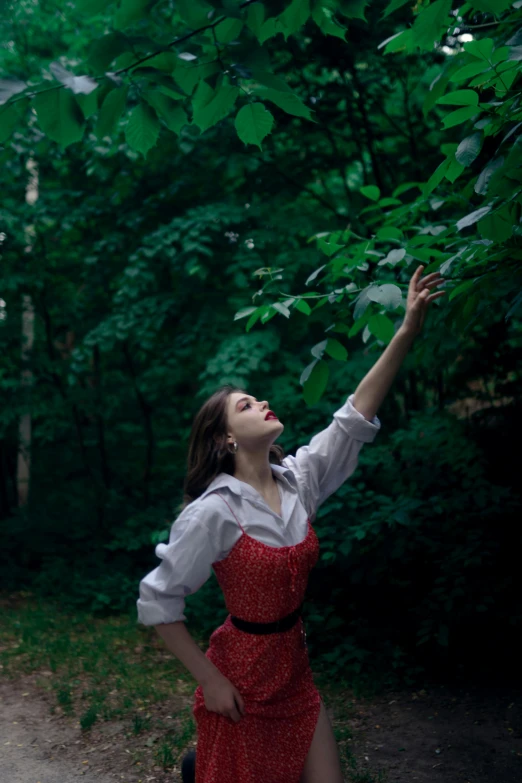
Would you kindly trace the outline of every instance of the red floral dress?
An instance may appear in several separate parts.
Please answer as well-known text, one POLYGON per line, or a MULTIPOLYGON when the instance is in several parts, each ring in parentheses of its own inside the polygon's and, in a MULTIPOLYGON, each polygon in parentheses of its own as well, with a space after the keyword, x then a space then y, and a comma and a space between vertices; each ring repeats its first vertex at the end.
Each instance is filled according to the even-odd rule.
POLYGON ((319 543, 309 519, 306 538, 295 546, 272 547, 248 535, 241 526, 242 534, 226 558, 212 564, 229 613, 224 623, 211 634, 206 655, 214 664, 238 689, 244 700, 245 714, 236 724, 232 719, 206 709, 201 685, 195 691, 193 713, 197 725, 196 783, 299 783, 318 719, 320 708, 320 695, 313 681, 302 616, 290 630, 261 635, 239 630, 231 621, 230 614, 251 622, 272 622, 294 611, 304 600, 309 574, 319 558, 319 543))

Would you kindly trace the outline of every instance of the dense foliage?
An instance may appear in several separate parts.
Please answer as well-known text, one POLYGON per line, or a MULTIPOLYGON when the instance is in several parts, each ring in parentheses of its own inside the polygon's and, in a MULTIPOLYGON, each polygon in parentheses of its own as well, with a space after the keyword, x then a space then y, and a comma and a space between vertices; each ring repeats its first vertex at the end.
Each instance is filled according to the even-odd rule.
MULTIPOLYGON (((519 487, 508 449, 516 442, 520 405, 520 205, 522 200, 520 76, 522 43, 519 3, 483 0, 458 6, 446 0, 416 5, 348 0, 270 0, 266 2, 75 2, 61 9, 49 0, 21 0, 3 17, 0 56, 0 134, 3 181, 0 289, 3 299, 0 377, 2 566, 8 588, 27 585, 94 609, 133 610, 138 576, 154 565, 153 543, 165 539, 179 501, 189 427, 198 404, 222 381, 245 384, 285 414, 281 443, 289 452, 323 426, 375 360, 402 320, 406 282, 419 261, 447 276, 448 297, 437 303, 380 413, 384 428, 375 444, 364 448, 358 473, 323 505, 317 523, 323 555, 310 586, 308 618, 312 651, 335 672, 365 669, 377 648, 399 670, 407 650, 450 650, 459 661, 488 629, 508 642, 522 620, 515 599, 521 584, 513 559, 519 536, 511 523, 520 507, 519 487), (30 503, 18 506, 17 464, 20 419, 30 411, 32 426, 30 503), (21 351, 22 318, 27 318, 29 301, 34 313, 34 343, 28 356, 21 351), (461 420, 468 397, 477 413, 461 420)), ((193 626, 210 631, 221 600, 213 579, 188 602, 193 626)))

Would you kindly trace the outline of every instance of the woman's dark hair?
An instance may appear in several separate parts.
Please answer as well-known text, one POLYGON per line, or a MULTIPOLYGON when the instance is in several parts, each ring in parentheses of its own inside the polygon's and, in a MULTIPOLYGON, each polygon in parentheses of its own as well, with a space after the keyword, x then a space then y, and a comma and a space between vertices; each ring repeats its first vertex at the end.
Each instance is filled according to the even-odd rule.
MULTIPOLYGON (((235 454, 229 451, 227 443, 227 421, 226 408, 229 395, 234 392, 248 393, 243 389, 226 383, 218 388, 203 404, 194 418, 190 436, 187 463, 187 471, 183 486, 184 494, 179 510, 184 508, 203 493, 218 474, 223 472, 233 475, 235 467, 235 454)), ((269 451, 269 462, 281 465, 285 455, 281 446, 273 443, 269 451)))

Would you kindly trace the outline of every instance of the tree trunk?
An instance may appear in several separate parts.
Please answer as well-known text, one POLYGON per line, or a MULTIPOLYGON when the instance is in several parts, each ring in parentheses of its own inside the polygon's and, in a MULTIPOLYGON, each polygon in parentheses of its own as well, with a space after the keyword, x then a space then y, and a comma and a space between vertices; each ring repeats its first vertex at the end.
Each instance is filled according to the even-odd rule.
MULTIPOLYGON (((17 489, 19 506, 25 506, 28 501, 30 482, 31 452, 32 422, 30 408, 20 416, 19 425, 19 442, 17 462, 17 489)), ((21 355, 22 359, 21 386, 23 393, 23 399, 29 400, 33 374, 31 368, 28 366, 34 339, 34 310, 31 297, 25 293, 22 298, 22 342, 21 355)))
MULTIPOLYGON (((30 404, 27 411, 21 415, 19 422, 19 443, 17 459, 17 484, 18 506, 25 506, 28 502, 30 486, 31 466, 32 422, 30 404)), ((33 380, 33 373, 30 365, 30 361, 34 340, 34 310, 32 298, 29 294, 23 294, 22 299, 22 319, 21 328, 22 332, 21 361, 21 387, 23 399, 30 401, 30 391, 33 380)), ((29 175, 26 190, 25 199, 27 204, 32 204, 38 199, 38 173, 37 164, 30 158, 27 163, 27 168, 29 175)), ((32 225, 26 228, 27 252, 31 251, 31 243, 33 235, 32 225)))

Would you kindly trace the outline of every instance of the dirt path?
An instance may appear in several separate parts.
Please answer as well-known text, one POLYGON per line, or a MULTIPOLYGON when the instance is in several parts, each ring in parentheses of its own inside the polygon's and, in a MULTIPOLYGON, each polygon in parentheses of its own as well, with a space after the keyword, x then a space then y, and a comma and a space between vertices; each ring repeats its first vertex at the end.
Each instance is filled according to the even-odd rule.
POLYGON ((92 768, 92 763, 83 763, 89 759, 77 751, 74 758, 64 758, 63 750, 77 742, 77 731, 66 725, 61 720, 50 715, 47 703, 30 692, 25 696, 15 687, 8 683, 0 683, 0 690, 0 780, 4 783, 70 783, 81 780, 85 783, 114 783, 115 776, 92 768))
POLYGON ((403 783, 407 780, 422 783, 522 783, 522 687, 489 686, 448 687, 435 684, 417 692, 388 693, 359 708, 356 717, 350 721, 354 739, 350 745, 362 769, 364 760, 371 771, 387 770, 386 783, 403 783))
MULTIPOLYGON (((346 695, 341 692, 331 701, 328 711, 338 729, 348 725, 352 738, 347 741, 356 760, 359 775, 365 770, 369 773, 368 780, 376 780, 378 771, 383 770, 386 783, 520 783, 522 779, 522 688, 494 687, 471 687, 461 688, 433 685, 416 692, 390 692, 370 701, 350 699, 354 708, 348 721, 339 720, 346 695)), ((133 737, 128 721, 102 723, 83 733, 76 719, 59 711, 51 712, 51 697, 35 685, 30 676, 15 683, 0 680, 0 781, 8 783, 108 783, 179 783, 178 767, 166 770, 145 762, 141 768, 132 752, 154 742, 155 735, 133 737)), ((175 710, 171 705, 156 706, 167 720, 175 710)))

